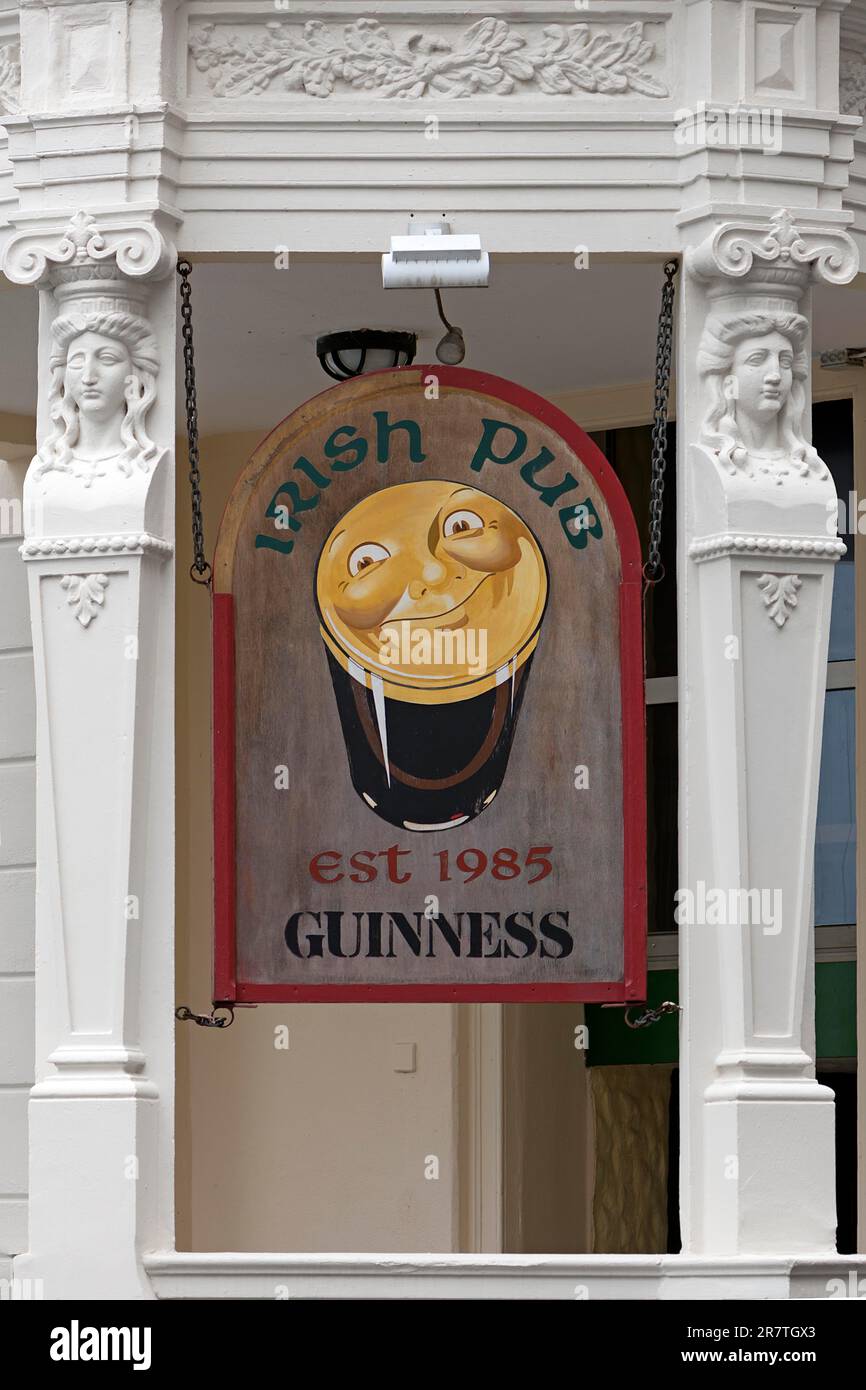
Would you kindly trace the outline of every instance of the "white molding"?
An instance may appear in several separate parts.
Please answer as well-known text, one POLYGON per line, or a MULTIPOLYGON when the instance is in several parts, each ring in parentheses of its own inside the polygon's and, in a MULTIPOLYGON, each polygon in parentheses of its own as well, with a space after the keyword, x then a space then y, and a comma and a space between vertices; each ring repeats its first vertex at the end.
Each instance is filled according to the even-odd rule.
POLYGON ((21 557, 27 561, 38 559, 53 558, 67 560, 71 557, 94 555, 139 555, 151 553, 163 559, 170 557, 175 551, 171 542, 145 532, 137 533, 133 532, 125 535, 109 535, 74 537, 46 537, 24 541, 20 548, 21 557))
POLYGON ((788 536, 727 533, 697 538, 690 544, 688 554, 692 561, 699 563, 741 555, 745 557, 775 555, 800 559, 823 559, 827 557, 837 560, 846 553, 846 547, 842 539, 817 536, 788 536))
POLYGON ((729 1259, 650 1255, 639 1256, 463 1255, 385 1254, 292 1255, 227 1253, 199 1254, 162 1253, 145 1256, 145 1264, 158 1299, 370 1299, 650 1299, 739 1300, 843 1297, 843 1290, 866 1274, 866 1256, 797 1259, 792 1256, 729 1259))

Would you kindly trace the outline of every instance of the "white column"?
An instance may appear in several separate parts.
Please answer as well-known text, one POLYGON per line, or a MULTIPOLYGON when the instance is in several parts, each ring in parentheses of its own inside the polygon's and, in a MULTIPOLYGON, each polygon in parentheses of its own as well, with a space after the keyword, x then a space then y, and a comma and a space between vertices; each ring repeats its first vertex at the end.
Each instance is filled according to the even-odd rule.
POLYGON ((681 1199, 684 1251, 694 1254, 822 1253, 835 1249, 833 1094, 815 1081, 813 1002, 813 857, 833 572, 843 545, 836 537, 836 493, 829 472, 810 446, 810 282, 847 283, 856 272, 856 253, 839 217, 779 212, 769 219, 747 211, 735 221, 696 217, 680 290, 679 383, 680 860, 681 904, 681 1199))
POLYGON ((173 1246, 173 1017, 174 809, 173 749, 174 653, 173 498, 175 255, 156 221, 120 212, 95 220, 81 212, 16 233, 7 244, 3 270, 12 281, 40 287, 38 450, 26 477, 24 558, 29 571, 37 695, 37 1077, 30 1101, 30 1243, 15 1272, 43 1280, 47 1299, 152 1297, 141 1263, 142 1252, 173 1246))

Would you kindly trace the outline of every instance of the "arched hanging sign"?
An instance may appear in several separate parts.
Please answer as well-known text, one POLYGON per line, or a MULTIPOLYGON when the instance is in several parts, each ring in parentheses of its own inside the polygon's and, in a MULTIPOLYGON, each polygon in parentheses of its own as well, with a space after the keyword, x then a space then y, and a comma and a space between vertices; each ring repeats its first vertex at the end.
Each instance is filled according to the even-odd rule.
POLYGON ((645 998, 645 779, 640 547, 632 514, 616 476, 589 437, 557 408, 517 385, 471 370, 421 367, 371 374, 339 385, 301 406, 260 444, 234 488, 220 530, 214 569, 216 999, 229 1001, 344 1000, 624 1000, 645 998))

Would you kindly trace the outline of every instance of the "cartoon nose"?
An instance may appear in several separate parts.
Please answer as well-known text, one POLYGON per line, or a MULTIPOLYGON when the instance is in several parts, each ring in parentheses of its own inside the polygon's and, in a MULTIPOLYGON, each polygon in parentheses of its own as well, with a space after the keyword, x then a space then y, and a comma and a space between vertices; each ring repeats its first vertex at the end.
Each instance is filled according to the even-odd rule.
POLYGON ((414 600, 422 598, 428 593, 429 589, 439 587, 447 576, 447 568, 436 560, 432 560, 423 566, 421 573, 421 578, 410 581, 408 588, 409 597, 414 600))

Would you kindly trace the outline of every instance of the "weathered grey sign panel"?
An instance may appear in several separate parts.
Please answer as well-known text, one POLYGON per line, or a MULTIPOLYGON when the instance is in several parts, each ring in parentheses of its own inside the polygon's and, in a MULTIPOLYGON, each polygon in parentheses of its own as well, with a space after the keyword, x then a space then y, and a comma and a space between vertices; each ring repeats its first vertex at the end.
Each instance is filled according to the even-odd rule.
POLYGON ((217 997, 227 999, 623 999, 644 996, 644 759, 639 547, 630 509, 610 466, 584 433, 550 404, 512 384, 463 369, 411 368, 354 379, 306 403, 262 442, 236 485, 221 528, 215 568, 215 690, 217 997))

